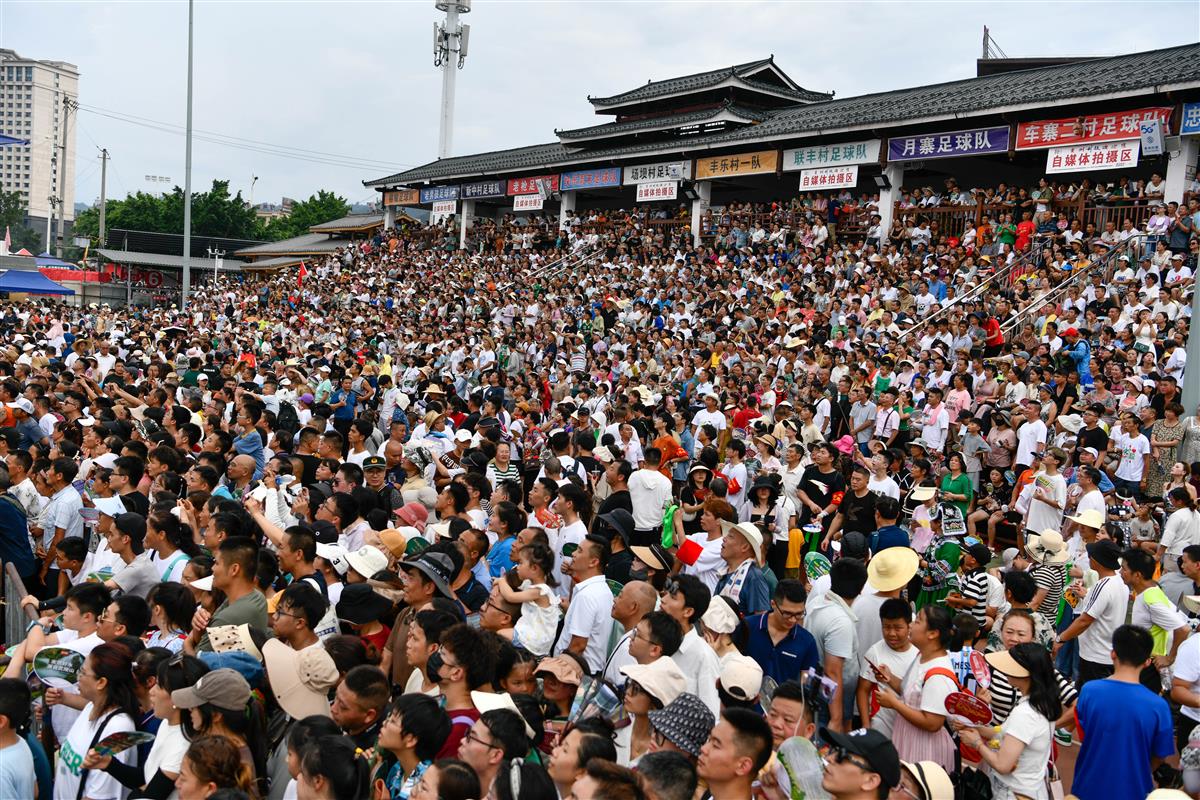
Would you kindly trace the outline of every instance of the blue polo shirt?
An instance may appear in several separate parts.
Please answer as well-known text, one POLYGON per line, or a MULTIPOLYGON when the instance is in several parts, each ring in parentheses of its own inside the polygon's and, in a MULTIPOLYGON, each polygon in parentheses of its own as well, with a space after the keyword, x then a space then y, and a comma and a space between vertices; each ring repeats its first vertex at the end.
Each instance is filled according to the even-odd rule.
POLYGON ((892 547, 910 547, 910 540, 907 530, 897 525, 888 525, 880 528, 871 535, 869 547, 873 554, 892 547))
POLYGON ((801 626, 796 626, 777 644, 773 643, 767 622, 768 612, 747 619, 746 624, 748 635, 747 654, 761 666, 765 674, 779 683, 798 678, 803 671, 821 664, 815 637, 801 626))

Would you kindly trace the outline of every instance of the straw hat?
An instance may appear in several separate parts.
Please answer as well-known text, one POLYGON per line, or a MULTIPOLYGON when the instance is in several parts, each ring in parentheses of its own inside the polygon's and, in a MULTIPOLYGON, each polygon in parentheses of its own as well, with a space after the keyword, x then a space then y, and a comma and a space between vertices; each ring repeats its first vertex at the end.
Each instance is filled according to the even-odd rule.
POLYGON ((874 555, 868 563, 868 582, 873 589, 880 592, 890 592, 907 585, 919 568, 919 556, 909 547, 896 546, 887 548, 874 555))
POLYGON ((917 502, 924 502, 930 500, 935 496, 937 491, 935 487, 919 486, 912 490, 910 497, 917 502))
POLYGON ((1026 537, 1025 549, 1031 560, 1040 564, 1061 564, 1066 562, 1069 557, 1065 541, 1059 531, 1052 529, 1045 529, 1041 535, 1032 534, 1026 537))

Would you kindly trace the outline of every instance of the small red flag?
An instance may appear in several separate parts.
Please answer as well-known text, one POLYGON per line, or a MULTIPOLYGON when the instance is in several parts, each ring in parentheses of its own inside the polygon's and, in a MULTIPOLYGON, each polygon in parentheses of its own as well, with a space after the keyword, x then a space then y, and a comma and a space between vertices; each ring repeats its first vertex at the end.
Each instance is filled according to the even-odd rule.
POLYGON ((302 286, 303 280, 308 276, 308 272, 305 265, 301 260, 298 275, 298 286, 302 286))

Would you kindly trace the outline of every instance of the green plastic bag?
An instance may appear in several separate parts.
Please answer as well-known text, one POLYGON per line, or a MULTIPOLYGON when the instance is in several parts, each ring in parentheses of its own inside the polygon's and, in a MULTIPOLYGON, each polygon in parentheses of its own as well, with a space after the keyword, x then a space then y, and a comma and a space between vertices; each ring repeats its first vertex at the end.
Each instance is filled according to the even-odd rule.
POLYGON ((664 513, 661 543, 663 548, 668 549, 674 546, 674 522, 675 514, 680 510, 678 505, 673 504, 668 507, 664 513))

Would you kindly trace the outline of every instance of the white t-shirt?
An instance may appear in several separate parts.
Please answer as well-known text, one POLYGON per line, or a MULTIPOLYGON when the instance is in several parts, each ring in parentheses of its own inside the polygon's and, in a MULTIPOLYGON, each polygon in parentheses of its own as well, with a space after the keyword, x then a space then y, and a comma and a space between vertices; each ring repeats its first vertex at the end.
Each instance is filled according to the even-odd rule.
POLYGON ((694 427, 699 427, 709 423, 719 432, 724 430, 727 426, 727 421, 725 415, 719 411, 709 411, 706 409, 702 409, 695 414, 691 422, 694 427))
POLYGON ((900 501, 900 492, 898 484, 890 477, 886 476, 882 479, 877 479, 872 476, 868 482, 868 489, 877 494, 894 498, 900 501))
POLYGON ((1129 590, 1118 575, 1102 577, 1091 589, 1082 604, 1076 611, 1076 615, 1087 614, 1095 620, 1092 625, 1079 636, 1080 648, 1080 658, 1098 664, 1111 665, 1112 636, 1116 628, 1125 622, 1129 599, 1129 590))
POLYGON ((1058 530, 1062 523, 1064 506, 1066 501, 1066 483, 1061 474, 1049 475, 1040 472, 1032 483, 1035 492, 1040 487, 1047 496, 1052 497, 1057 504, 1057 508, 1035 497, 1031 496, 1026 526, 1028 530, 1038 533, 1048 529, 1058 530))
POLYGON ((1026 422, 1017 431, 1017 438, 1018 444, 1014 464, 1030 465, 1038 445, 1045 442, 1047 437, 1047 429, 1045 423, 1039 419, 1032 422, 1026 422))
POLYGON ((611 614, 614 597, 602 574, 587 579, 576 585, 574 594, 568 608, 560 636, 554 648, 554 655, 564 652, 575 636, 584 637, 588 642, 584 654, 589 672, 595 672, 603 667, 613 622, 611 614))
MULTIPOLYGON (((65 629, 56 633, 57 645, 74 650, 86 656, 90 654, 91 650, 103 643, 97 632, 80 639, 77 631, 65 629)), ((63 704, 58 704, 51 708, 52 725, 57 739, 62 742, 80 712, 63 704)), ((64 693, 71 694, 79 694, 77 685, 64 688, 64 693)))
MULTIPOLYGON (((181 725, 172 725, 164 720, 160 725, 154 741, 148 754, 143 773, 144 780, 148 783, 158 771, 176 774, 180 772, 183 757, 189 746, 181 725)), ((168 796, 168 800, 178 800, 178 793, 174 791, 168 796)))
POLYGON ((1024 743, 1025 747, 1019 756, 1015 769, 1009 774, 992 773, 995 780, 1011 788, 1013 792, 1040 800, 1047 797, 1045 778, 1053 736, 1053 724, 1033 709, 1027 698, 1023 698, 1013 710, 1001 727, 1001 737, 1010 735, 1024 743))
POLYGON ((901 696, 905 695, 914 684, 922 684, 920 710, 942 716, 946 716, 945 697, 959 690, 954 680, 945 674, 930 675, 928 680, 923 679, 933 669, 940 668, 955 673, 954 666, 949 656, 941 656, 922 663, 919 657, 914 660, 902 680, 901 696))
MULTIPOLYGON (((1192 692, 1200 692, 1200 633, 1194 633, 1179 647, 1174 666, 1174 678, 1186 682, 1192 692)), ((1200 723, 1200 708, 1181 706, 1180 712, 1183 716, 1200 723)))
MULTIPOLYGON (((100 739, 119 732, 133 732, 136 728, 134 722, 127 714, 118 713, 109 720, 109 713, 102 714, 95 720, 91 719, 93 705, 89 702, 73 722, 60 749, 54 779, 53 800, 76 800, 84 757, 92 743, 100 726, 104 725, 100 739)), ((88 770, 83 796, 92 800, 124 800, 130 792, 116 778, 101 770, 88 770)), ((135 764, 137 756, 137 748, 130 748, 114 757, 126 764, 135 764)))
POLYGON ((1120 461, 1116 471, 1116 477, 1126 481, 1140 482, 1143 477, 1145 463, 1143 457, 1150 452, 1150 446, 1145 436, 1139 433, 1132 436, 1127 435, 1123 430, 1118 430, 1112 435, 1111 439, 1120 457, 1120 461))
MULTIPOLYGON (((886 642, 878 640, 868 648, 861 658, 859 678, 872 684, 877 684, 871 664, 877 667, 887 666, 893 675, 906 675, 920 654, 916 647, 909 645, 907 650, 900 652, 891 649, 886 642)), ((880 708, 879 712, 872 717, 870 727, 891 737, 896 713, 894 709, 880 708)))

